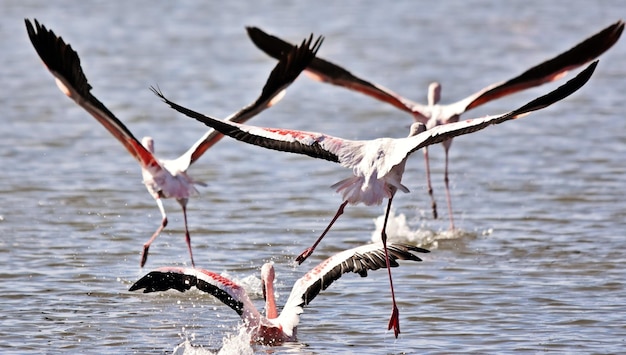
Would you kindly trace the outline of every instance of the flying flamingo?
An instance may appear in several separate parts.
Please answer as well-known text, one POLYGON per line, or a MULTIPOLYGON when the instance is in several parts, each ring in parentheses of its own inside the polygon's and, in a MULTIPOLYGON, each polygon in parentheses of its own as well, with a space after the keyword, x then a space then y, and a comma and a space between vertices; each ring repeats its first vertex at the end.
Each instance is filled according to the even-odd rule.
MULTIPOLYGON (((289 341, 296 341, 296 328, 299 322, 299 316, 303 311, 303 307, 309 304, 316 296, 344 274, 350 272, 356 273, 365 278, 368 270, 376 270, 386 266, 384 246, 380 243, 375 243, 347 250, 334 255, 322 262, 296 281, 285 305, 279 316, 275 302, 273 285, 275 274, 273 264, 268 262, 262 266, 261 275, 266 315, 264 316, 255 308, 245 290, 234 282, 218 274, 203 269, 172 267, 163 267, 150 272, 130 287, 130 291, 144 289, 144 293, 163 291, 173 289, 184 292, 194 286, 201 291, 211 294, 238 313, 243 320, 254 341, 268 345, 277 345, 289 341)), ((415 253, 428 253, 428 250, 409 245, 390 243, 387 247, 391 267, 399 266, 397 260, 422 261, 415 253)))
MULTIPOLYGON (((204 152, 220 140, 224 135, 214 130, 210 130, 189 148, 185 153, 175 160, 160 160, 154 154, 154 145, 152 137, 144 137, 140 143, 126 126, 94 96, 90 92, 91 86, 83 72, 78 54, 61 37, 57 37, 54 32, 34 20, 35 26, 26 18, 25 23, 31 42, 47 68, 53 75, 60 90, 93 116, 116 138, 120 141, 141 166, 143 181, 148 191, 155 200, 162 216, 161 224, 151 237, 144 245, 140 263, 142 268, 146 263, 150 245, 166 226, 168 221, 161 198, 175 198, 182 207, 185 229, 185 237, 191 260, 191 265, 195 265, 193 257, 187 221, 186 207, 189 197, 199 194, 194 185, 206 185, 192 179, 186 171, 204 152)), ((283 97, 285 89, 293 82, 314 56, 323 40, 322 36, 312 43, 312 35, 306 40, 284 55, 269 76, 261 94, 256 101, 229 116, 227 120, 234 122, 244 122, 277 102, 283 97)))
MULTIPOLYGON (((360 92, 392 105, 413 115, 414 121, 424 123, 427 129, 440 125, 459 121, 460 115, 467 111, 493 100, 533 87, 559 79, 569 71, 591 61, 610 48, 619 39, 624 27, 624 22, 620 20, 559 55, 535 66, 514 78, 490 85, 457 102, 445 105, 439 103, 441 96, 441 84, 434 82, 429 85, 426 105, 411 101, 381 86, 357 77, 345 69, 318 57, 312 60, 305 73, 316 80, 329 83, 360 92)), ((256 46, 272 57, 279 58, 281 54, 289 50, 292 45, 255 27, 247 28, 249 36, 256 46)), ((454 230, 454 223, 448 177, 448 154, 452 140, 443 141, 445 161, 444 181, 450 225, 450 229, 454 230)), ((437 209, 430 178, 430 168, 428 154, 428 148, 424 148, 427 183, 434 218, 437 219, 437 209)))
MULTIPOLYGON (((442 125, 426 130, 424 124, 420 122, 412 123, 410 137, 400 139, 384 138, 357 141, 344 139, 319 133, 276 128, 266 128, 234 123, 209 117, 181 106, 165 98, 161 91, 151 88, 162 100, 176 110, 238 140, 270 149, 306 155, 335 162, 353 170, 354 175, 331 186, 343 194, 343 201, 330 223, 314 244, 298 256, 297 260, 300 264, 310 255, 343 211, 347 204, 381 205, 383 199, 388 199, 381 235, 382 245, 386 246, 386 227, 392 200, 397 190, 407 193, 408 189, 401 184, 406 161, 411 153, 433 144, 440 143, 453 137, 470 133, 483 129, 491 125, 522 117, 529 113, 546 107, 570 95, 584 85, 590 78, 597 65, 597 60, 568 82, 555 90, 503 115, 490 116, 442 125)), ((398 310, 396 305, 390 268, 388 269, 393 308, 388 327, 393 327, 396 338, 399 332, 398 310)))

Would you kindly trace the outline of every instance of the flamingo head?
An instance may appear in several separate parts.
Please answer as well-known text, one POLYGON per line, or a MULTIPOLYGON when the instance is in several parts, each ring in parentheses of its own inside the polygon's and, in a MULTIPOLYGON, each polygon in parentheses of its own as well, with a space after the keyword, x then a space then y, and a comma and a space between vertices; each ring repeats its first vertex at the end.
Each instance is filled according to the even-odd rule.
POLYGON ((142 138, 141 143, 150 153, 154 153, 154 142, 153 138, 149 136, 146 136, 142 138))
POLYGON ((409 137, 411 137, 426 131, 426 126, 424 123, 420 122, 414 122, 410 127, 410 132, 408 136, 409 137))
POLYGON ((261 271, 261 277, 263 294, 264 300, 267 300, 267 291, 268 285, 272 285, 274 281, 275 275, 275 271, 273 265, 273 263, 266 263, 262 266, 261 271))

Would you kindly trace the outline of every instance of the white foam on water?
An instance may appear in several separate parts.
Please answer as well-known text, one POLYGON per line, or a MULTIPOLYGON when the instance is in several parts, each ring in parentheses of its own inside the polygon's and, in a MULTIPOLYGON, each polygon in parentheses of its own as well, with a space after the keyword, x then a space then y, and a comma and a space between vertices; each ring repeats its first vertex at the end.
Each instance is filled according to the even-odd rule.
MULTIPOLYGON (((469 233, 460 229, 450 230, 444 230, 436 231, 428 228, 426 222, 422 222, 420 226, 416 228, 411 226, 407 219, 406 215, 402 213, 398 214, 393 209, 389 212, 389 216, 386 230, 387 234, 388 242, 397 242, 408 243, 420 246, 427 246, 431 249, 436 249, 438 246, 438 241, 443 240, 458 239, 469 234, 473 235, 473 233, 469 233)), ((374 219, 375 229, 372 233, 371 241, 375 242, 381 242, 381 234, 385 216, 384 214, 374 219)))
POLYGON ((218 350, 195 344, 195 337, 186 337, 184 341, 173 349, 173 355, 217 355, 240 354, 245 355, 254 353, 254 349, 251 345, 251 335, 241 323, 235 330, 235 333, 229 333, 223 337, 221 346, 218 350))

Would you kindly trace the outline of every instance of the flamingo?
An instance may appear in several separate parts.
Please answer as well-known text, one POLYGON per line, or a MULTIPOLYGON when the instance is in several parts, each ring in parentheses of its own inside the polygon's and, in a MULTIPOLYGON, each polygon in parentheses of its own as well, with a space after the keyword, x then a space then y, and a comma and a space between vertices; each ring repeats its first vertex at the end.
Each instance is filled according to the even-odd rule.
MULTIPOLYGON (((454 103, 444 105, 439 103, 441 96, 441 84, 437 82, 431 83, 428 88, 427 105, 420 104, 409 100, 386 88, 357 77, 345 69, 318 57, 312 60, 305 73, 317 81, 325 82, 360 92, 392 105, 413 115, 414 121, 424 123, 427 129, 440 125, 459 121, 461 114, 490 101, 533 87, 559 79, 569 71, 585 64, 599 56, 617 42, 624 28, 624 22, 620 20, 566 51, 529 69, 523 73, 509 80, 492 84, 454 103)), ((254 44, 268 55, 277 58, 292 47, 292 45, 255 27, 248 27, 247 31, 254 44)), ((443 141, 445 161, 444 174, 444 183, 451 231, 455 229, 449 185, 448 168, 449 151, 452 140, 443 141)), ((428 150, 427 146, 423 151, 425 160, 427 186, 434 218, 437 219, 437 208, 431 183, 428 150)))
MULTIPOLYGON (((343 195, 343 201, 330 223, 313 245, 298 256, 296 261, 301 264, 313 251, 341 214, 347 204, 380 205, 384 199, 388 199, 381 235, 383 246, 387 245, 386 227, 392 200, 397 190, 407 193, 410 192, 401 182, 406 162, 411 153, 433 144, 440 143, 453 137, 478 131, 492 125, 522 117, 533 111, 544 108, 568 96, 579 89, 589 80, 597 65, 597 60, 571 80, 549 93, 536 99, 517 109, 502 115, 489 116, 442 125, 426 130, 426 126, 420 122, 412 123, 409 137, 397 139, 391 138, 380 138, 372 140, 349 140, 320 133, 277 128, 265 128, 230 122, 209 117, 179 105, 166 98, 160 90, 152 88, 153 92, 172 108, 213 128, 237 140, 269 149, 301 154, 338 163, 344 167, 352 169, 353 175, 331 186, 343 195)), ((388 263, 388 271, 392 300, 392 314, 389 322, 388 329, 393 327, 396 338, 400 331, 391 272, 388 263)))
MULTIPOLYGON (((380 243, 373 243, 340 252, 330 257, 315 267, 295 282, 285 305, 279 315, 276 306, 273 285, 275 274, 273 263, 265 263, 261 269, 262 288, 265 301, 265 317, 256 309, 245 290, 234 282, 218 274, 204 269, 173 267, 162 267, 150 272, 130 287, 130 292, 142 289, 144 293, 163 291, 173 289, 184 292, 195 286, 199 290, 212 295, 238 313, 252 337, 253 341, 268 345, 278 345, 284 342, 296 341, 296 330, 303 307, 309 304, 316 296, 344 274, 350 272, 357 273, 362 277, 366 277, 368 270, 376 270, 386 266, 384 246, 380 243)), ((399 266, 397 260, 422 261, 415 253, 428 253, 428 250, 411 245, 390 243, 387 247, 391 267, 399 266)))
MULTIPOLYGON (((189 197, 199 194, 194 185, 206 185, 192 179, 187 173, 187 169, 224 135, 211 129, 189 148, 183 155, 173 160, 158 159, 154 153, 154 143, 152 137, 144 137, 140 142, 123 123, 94 96, 90 93, 91 87, 82 69, 79 56, 61 37, 57 37, 54 32, 34 20, 35 25, 25 18, 26 27, 31 41, 44 64, 54 77, 60 90, 99 121, 114 137, 118 139, 141 166, 143 182, 151 196, 155 199, 162 216, 161 224, 148 241, 144 244, 140 264, 142 268, 147 260, 150 245, 169 223, 162 202, 162 198, 174 198, 181 205, 184 219, 186 242, 191 260, 191 264, 195 266, 187 222, 186 208, 189 197)), ((312 43, 312 34, 308 40, 304 40, 301 45, 286 53, 272 71, 260 95, 256 101, 229 116, 227 120, 234 122, 244 122, 277 102, 283 97, 285 89, 293 82, 314 56, 323 40, 322 36, 312 43)))

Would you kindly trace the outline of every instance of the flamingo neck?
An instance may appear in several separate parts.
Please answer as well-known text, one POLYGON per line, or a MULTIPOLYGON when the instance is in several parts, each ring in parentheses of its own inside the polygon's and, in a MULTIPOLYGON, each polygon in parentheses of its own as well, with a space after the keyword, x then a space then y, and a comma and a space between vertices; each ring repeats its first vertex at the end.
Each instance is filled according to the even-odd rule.
POLYGON ((441 86, 438 82, 434 82, 429 85, 427 98, 428 104, 429 106, 433 106, 437 104, 440 100, 441 96, 441 86))
POLYGON ((269 319, 274 319, 278 317, 278 314, 275 301, 274 291, 273 284, 275 276, 275 272, 272 263, 266 263, 262 268, 262 276, 263 288, 265 303, 266 317, 269 319))

